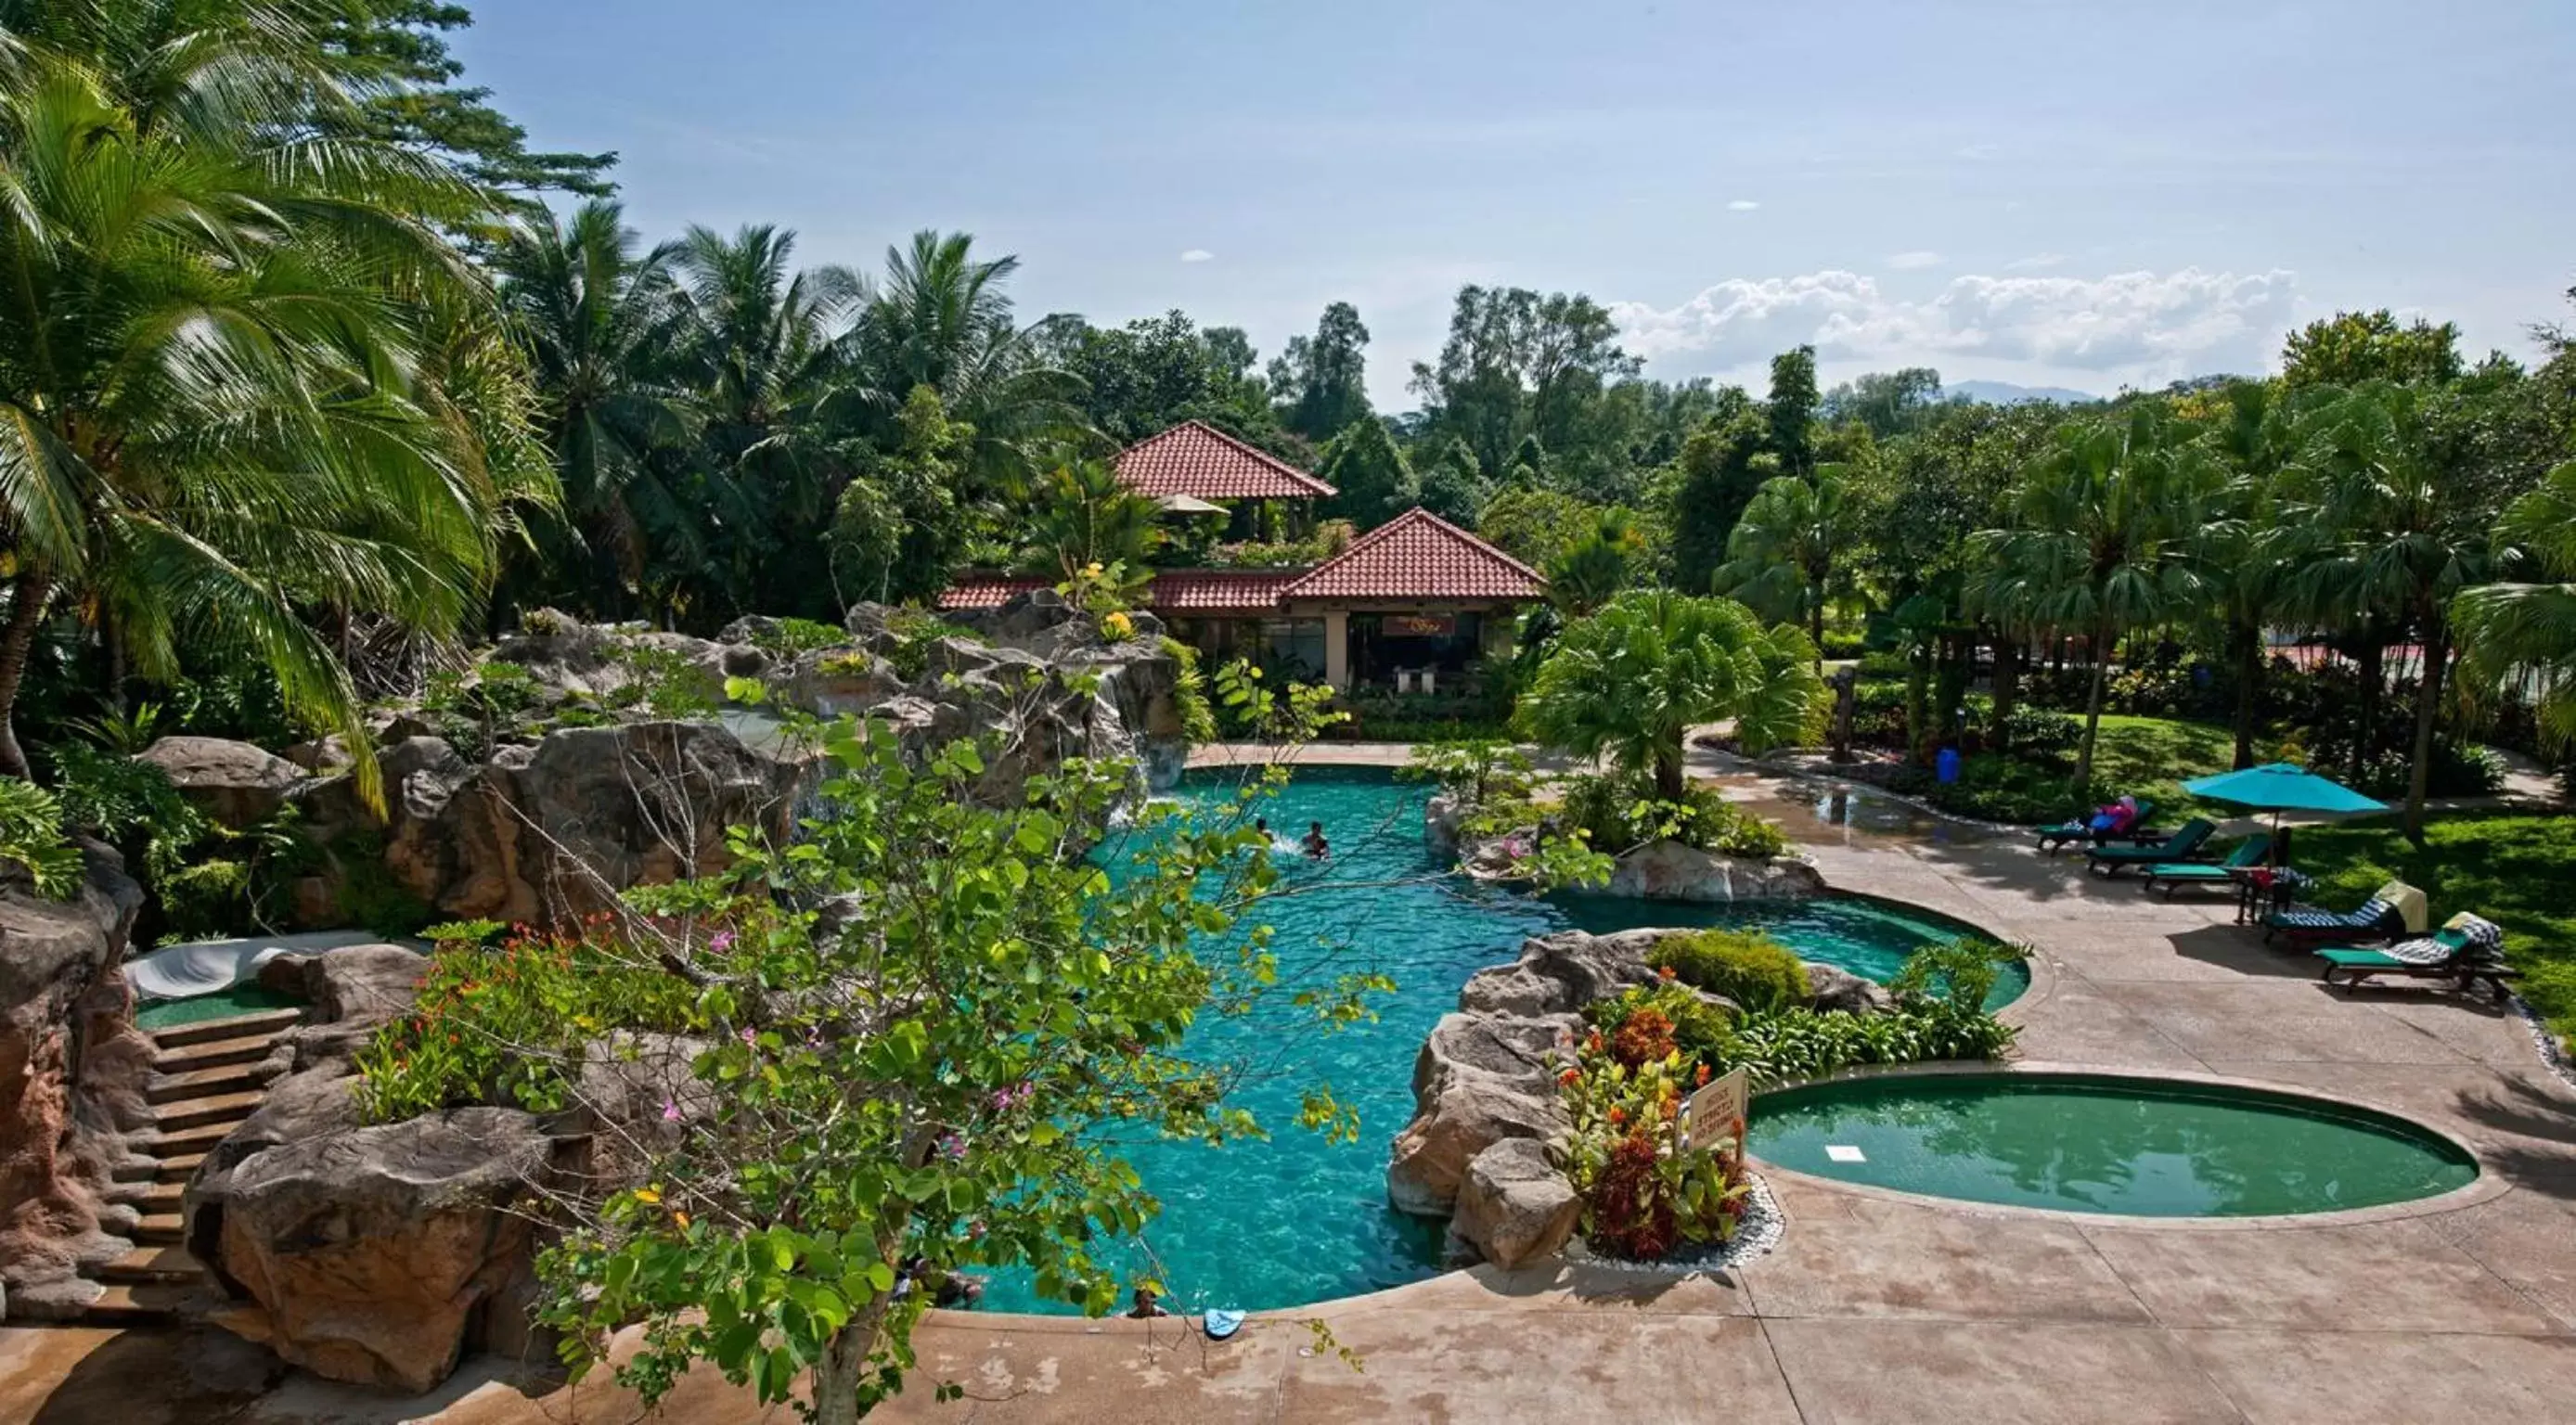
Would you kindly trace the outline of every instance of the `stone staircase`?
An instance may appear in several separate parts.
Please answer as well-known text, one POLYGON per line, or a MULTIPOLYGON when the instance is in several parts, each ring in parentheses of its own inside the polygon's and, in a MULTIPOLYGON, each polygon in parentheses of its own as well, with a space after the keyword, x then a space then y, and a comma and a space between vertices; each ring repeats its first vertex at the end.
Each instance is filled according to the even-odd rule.
POLYGON ((142 1214, 131 1252, 96 1269, 103 1293, 88 1305, 80 1319, 86 1325, 137 1325, 170 1321, 182 1300, 210 1283, 204 1267, 183 1248, 183 1188, 207 1154, 265 1101, 265 1078, 260 1067, 282 1035, 301 1021, 300 1011, 280 1009, 147 1031, 156 1045, 155 1074, 145 1093, 155 1117, 154 1133, 135 1142, 142 1157, 120 1173, 114 1199, 134 1205, 142 1214))

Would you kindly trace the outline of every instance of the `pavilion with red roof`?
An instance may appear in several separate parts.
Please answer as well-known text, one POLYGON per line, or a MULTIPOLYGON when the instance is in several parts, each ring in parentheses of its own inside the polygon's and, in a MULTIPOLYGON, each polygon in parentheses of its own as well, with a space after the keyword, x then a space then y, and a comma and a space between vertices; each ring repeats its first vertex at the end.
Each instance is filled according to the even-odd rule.
MULTIPOLYGON (((1320 565, 1281 569, 1169 569, 1156 572, 1145 600, 1173 635, 1219 661, 1243 657, 1342 687, 1395 685, 1434 691, 1461 688, 1483 654, 1508 649, 1519 607, 1545 597, 1546 582, 1537 572, 1480 538, 1418 507, 1366 533, 1320 565)), ((1160 500, 1233 506, 1240 501, 1284 501, 1310 515, 1312 502, 1336 493, 1331 485, 1209 426, 1192 420, 1130 447, 1117 461, 1122 484, 1160 500)), ((968 573, 953 582, 940 599, 942 609, 990 608, 1054 581, 1043 577, 968 573)))

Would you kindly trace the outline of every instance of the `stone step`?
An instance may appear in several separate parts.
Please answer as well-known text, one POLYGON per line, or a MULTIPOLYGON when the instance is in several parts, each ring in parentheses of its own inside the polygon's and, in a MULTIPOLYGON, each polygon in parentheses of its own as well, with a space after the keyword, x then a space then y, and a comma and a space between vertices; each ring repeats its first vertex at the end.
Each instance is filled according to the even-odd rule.
POLYGON ((244 1113, 194 1126, 174 1129, 165 1125, 160 1133, 137 1144, 138 1149, 165 1162, 181 1158, 201 1159, 243 1122, 249 1115, 244 1113))
POLYGON ((152 1183, 185 1183, 204 1159, 206 1151, 200 1149, 157 1156, 132 1158, 118 1164, 113 1171, 113 1180, 119 1184, 152 1183))
POLYGON ((137 1243, 143 1245, 176 1244, 183 1240, 184 1224, 180 1213, 174 1211, 144 1216, 130 1236, 137 1243))
POLYGON ((184 1182, 154 1182, 120 1185, 112 1195, 113 1199, 136 1207, 147 1216, 180 1212, 184 1196, 184 1182))
POLYGON ((187 1283, 203 1279, 206 1275, 204 1266, 181 1246, 139 1246, 123 1256, 103 1264, 97 1270, 98 1279, 107 1284, 144 1284, 187 1283))
POLYGON ((184 1287, 154 1284, 117 1282, 106 1284, 101 1294, 84 1309, 79 1319, 84 1324, 138 1325, 165 1322, 173 1319, 187 1293, 184 1287))
POLYGON ((155 1103, 155 1124, 165 1139, 176 1130, 223 1125, 229 1128, 247 1119, 263 1103, 265 1095, 256 1089, 155 1103))
POLYGON ((244 1064, 232 1064, 157 1076, 146 1083, 146 1101, 157 1105, 217 1097, 228 1094, 260 1089, 269 1076, 258 1062, 244 1064))
POLYGON ((167 1027, 147 1032, 158 1048, 165 1051, 179 1047, 220 1040, 281 1033, 302 1021, 302 1010, 276 1009, 167 1027))
POLYGON ((169 1075, 230 1065, 255 1063, 267 1058, 281 1036, 272 1034, 244 1036, 186 1044, 165 1050, 155 1057, 153 1068, 158 1074, 169 1075))

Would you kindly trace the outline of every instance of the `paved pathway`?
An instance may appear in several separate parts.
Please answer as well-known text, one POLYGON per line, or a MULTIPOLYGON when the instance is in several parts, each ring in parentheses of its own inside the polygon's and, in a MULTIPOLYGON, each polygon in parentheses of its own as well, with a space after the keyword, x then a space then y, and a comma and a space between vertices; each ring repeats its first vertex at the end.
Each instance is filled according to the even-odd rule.
MULTIPOLYGON (((1225 1346, 1201 1342, 1174 1324, 941 1315, 918 1338, 926 1373, 962 1382, 975 1398, 934 1406, 925 1389, 888 1409, 887 1419, 937 1422, 1572 1421, 2559 1422, 2576 1419, 2576 1095, 2542 1068, 2520 1023, 2491 1007, 2406 989, 2349 996, 2318 986, 2307 962, 2263 949, 2223 902, 2169 904, 2036 856, 2017 838, 1886 836, 1814 814, 1833 799, 1815 788, 1740 777, 1729 788, 1783 814, 1836 886, 1911 900, 2037 947, 2034 990, 2015 1008, 2024 1060, 2216 1075, 2346 1096, 2433 1124, 2475 1149, 2486 1175, 2472 1202, 2307 1227, 2114 1223, 1904 1199, 1773 1174, 1789 1226, 1777 1251, 1731 1276, 1664 1284, 1567 1268, 1457 1273, 1318 1311, 1363 1368, 1320 1354, 1297 1319, 1261 1320, 1225 1346)), ((165 1339, 0 1331, 0 1419, 150 1425, 199 1418, 138 1384, 180 1370, 165 1339)), ((599 1387, 534 1399, 467 1373, 438 1400, 446 1425, 627 1422, 632 1402, 599 1387)), ((304 1382, 247 1403, 241 1421, 402 1419, 405 1408, 304 1382)), ((702 1373, 685 1385, 671 1418, 707 1422, 754 1419, 744 1398, 702 1373)))

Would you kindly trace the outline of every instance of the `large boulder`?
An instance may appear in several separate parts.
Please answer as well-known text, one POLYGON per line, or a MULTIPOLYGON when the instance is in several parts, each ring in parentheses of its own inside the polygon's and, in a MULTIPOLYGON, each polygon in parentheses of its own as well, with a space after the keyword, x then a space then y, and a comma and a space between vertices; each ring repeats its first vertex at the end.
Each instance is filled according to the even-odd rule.
POLYGON ((1823 893, 1823 877, 1812 864, 1795 857, 1749 858, 1724 856, 1671 840, 1660 840, 1619 855, 1604 893, 1612 895, 1704 903, 1720 903, 1744 900, 1802 899, 1823 893))
POLYGON ((80 1269, 122 1255, 130 1244, 117 1233, 133 1225, 135 1209, 106 1201, 110 1184, 132 1156, 125 1139, 151 1123, 144 1095, 153 1047, 131 1024, 132 993, 120 969, 143 893, 112 849, 85 843, 83 882, 67 900, 40 897, 13 863, 0 870, 0 1288, 10 1312, 22 1317, 73 1315, 99 1292, 80 1269))
POLYGON ((1580 1215, 1580 1202, 1563 1170, 1556 1165, 1546 1145, 1532 1138, 1499 1140, 1469 1162, 1450 1225, 1449 1252, 1454 1261, 1482 1260, 1507 1269, 1557 1253, 1572 1235, 1580 1215))
POLYGON ((1811 962, 1804 966, 1813 1009, 1856 1013, 1885 1013, 1894 1009, 1894 999, 1884 986, 1836 966, 1811 962))
POLYGON ((177 736, 161 738, 139 755, 139 760, 158 766, 190 803, 226 827, 242 829, 272 817, 309 773, 294 762, 249 743, 213 737, 177 736))
POLYGON ((530 1224, 522 1203, 544 1174, 554 1145, 533 1116, 513 1109, 474 1107, 284 1142, 250 1156, 201 1191, 197 1214, 219 1216, 214 1264, 221 1281, 244 1299, 216 1314, 218 1323, 325 1377, 416 1393, 436 1386, 455 1366, 478 1307, 522 1272, 530 1224))
POLYGON ((1455 1204, 1471 1160, 1495 1143, 1510 1139, 1557 1140, 1569 1126, 1558 1103, 1551 1057, 1579 1026, 1574 1018, 1517 1019, 1456 1013, 1443 1017, 1418 1056, 1413 1080, 1417 1109, 1415 1119, 1394 1139, 1388 1172, 1389 1201, 1399 1210, 1428 1216, 1449 1213, 1455 1204))

